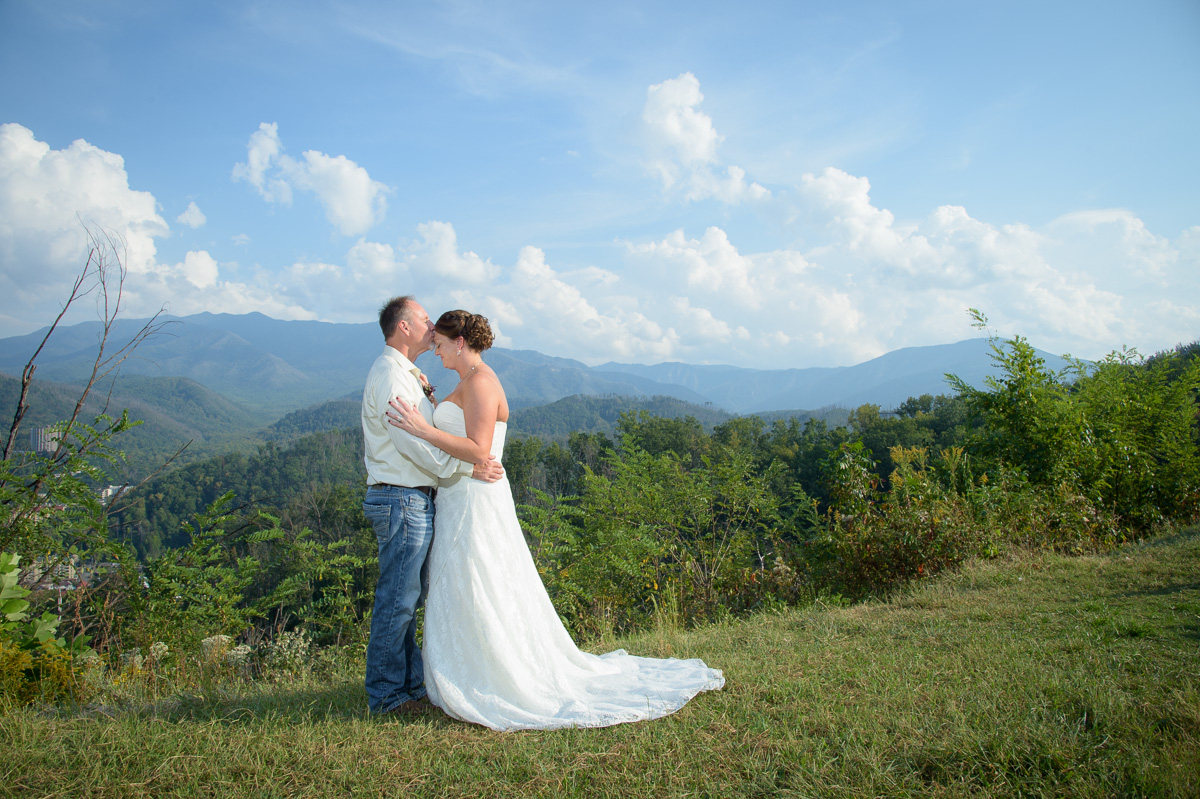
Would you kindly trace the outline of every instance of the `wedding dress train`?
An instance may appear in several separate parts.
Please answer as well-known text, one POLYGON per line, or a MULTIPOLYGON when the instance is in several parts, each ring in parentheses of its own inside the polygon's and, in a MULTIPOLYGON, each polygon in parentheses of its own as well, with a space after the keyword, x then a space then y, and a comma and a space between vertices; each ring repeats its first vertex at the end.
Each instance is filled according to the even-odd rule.
MULTIPOLYGON (((490 484, 462 477, 440 487, 436 499, 435 534, 428 560, 429 588, 425 609, 423 654, 425 682, 430 700, 454 718, 499 730, 596 727, 661 717, 679 709, 696 694, 724 686, 722 671, 708 668, 701 660, 660 659, 631 656, 622 649, 599 656, 580 651, 562 624, 549 599, 520 529, 507 478, 490 484)), ((463 409, 448 401, 436 407, 435 425, 455 435, 465 436, 463 409)), ((498 459, 502 454, 507 425, 497 422, 492 450, 498 459)))

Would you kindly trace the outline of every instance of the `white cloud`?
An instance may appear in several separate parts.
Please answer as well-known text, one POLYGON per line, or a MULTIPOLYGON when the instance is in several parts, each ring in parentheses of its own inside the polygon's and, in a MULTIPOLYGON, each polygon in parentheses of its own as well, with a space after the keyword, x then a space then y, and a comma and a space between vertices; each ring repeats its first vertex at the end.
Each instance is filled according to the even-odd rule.
POLYGON ((194 286, 201 289, 211 288, 217 285, 219 270, 217 263, 207 251, 188 252, 183 263, 183 270, 185 278, 194 286))
POLYGON ((277 123, 260 123, 259 129, 252 133, 247 146, 247 162, 235 164, 231 174, 235 181, 243 180, 252 184, 268 202, 279 202, 286 205, 291 203, 292 196, 291 187, 287 181, 278 177, 268 178, 267 170, 277 170, 282 151, 277 123))
POLYGON ((358 235, 364 233, 385 217, 388 188, 383 184, 370 178, 366 170, 343 156, 332 157, 310 150, 303 153, 305 161, 290 168, 289 173, 297 187, 313 191, 325 209, 327 218, 344 235, 358 235))
POLYGON ((618 274, 610 270, 601 268, 594 265, 590 265, 570 272, 565 275, 581 283, 593 285, 610 287, 618 285, 621 279, 618 274))
POLYGON ((716 317, 709 309, 695 306, 685 297, 673 297, 670 302, 672 309, 677 315, 680 321, 677 325, 681 341, 691 343, 696 342, 702 345, 720 344, 728 346, 736 340, 747 341, 752 337, 744 326, 732 326, 727 322, 716 317))
MULTIPOLYGON (((286 204, 295 191, 313 192, 336 230, 359 238, 342 252, 243 266, 207 250, 189 252, 176 264, 157 263, 156 240, 170 232, 151 193, 131 189, 122 158, 81 141, 55 151, 18 124, 0 127, 0 335, 20 333, 45 323, 86 254, 82 220, 116 233, 128 244, 128 313, 149 314, 169 299, 174 314, 207 310, 358 322, 373 318, 380 301, 397 294, 415 293, 432 313, 462 306, 491 318, 500 344, 595 362, 689 360, 766 367, 855 363, 899 347, 950 341, 980 335, 970 328, 967 307, 982 308, 1002 336, 1020 333, 1042 348, 1096 358, 1119 342, 1159 348, 1195 339, 1200 321, 1200 226, 1173 241, 1154 234, 1133 212, 1114 208, 1067 214, 1044 226, 995 225, 974 217, 962 206, 942 205, 921 219, 900 219, 872 199, 870 180, 832 167, 801 177, 793 188, 751 208, 769 215, 773 231, 749 225, 739 209, 719 208, 721 218, 612 245, 610 260, 558 268, 555 251, 527 245, 508 263, 463 248, 451 221, 429 221, 417 226, 411 241, 370 242, 362 233, 384 219, 387 189, 351 160, 307 150, 298 161, 284 154, 276 125, 263 124, 249 139, 246 162, 234 168, 235 180, 252 185, 267 202, 286 204)), ((720 162, 721 137, 700 107, 699 82, 689 74, 651 88, 644 121, 656 135, 665 187, 682 199, 743 200, 754 193, 740 168, 720 162)), ((177 222, 204 225, 204 215, 193 202, 177 222)), ((226 247, 246 244, 250 236, 239 234, 226 247)))
POLYGON ((962 206, 942 206, 923 221, 899 223, 890 212, 871 203, 868 180, 829 167, 818 176, 805 175, 797 195, 803 204, 791 218, 824 230, 831 238, 807 254, 824 275, 841 274, 845 279, 828 283, 854 298, 867 316, 862 335, 870 335, 882 349, 953 338, 960 328, 964 308, 982 307, 1003 335, 1022 334, 1045 348, 1098 358, 1116 341, 1161 340, 1176 337, 1190 341, 1196 334, 1186 321, 1196 308, 1185 300, 1174 309, 1161 306, 1161 292, 1170 285, 1174 298, 1200 297, 1195 270, 1186 269, 1185 237, 1174 243, 1148 232, 1140 219, 1123 210, 1105 210, 1067 214, 1038 230, 1020 224, 997 226, 972 218, 962 206))
POLYGON ((491 280, 497 276, 499 269, 491 262, 470 251, 462 253, 458 251, 456 231, 451 224, 437 220, 419 224, 417 230, 423 240, 415 245, 408 256, 410 269, 441 280, 470 284, 491 280))
POLYGON ((350 250, 347 255, 347 265, 350 272, 358 281, 387 280, 403 276, 407 271, 406 265, 397 259, 394 248, 390 245, 359 240, 350 250))
POLYGON ((327 220, 345 236, 361 235, 383 220, 386 214, 388 187, 379 181, 372 180, 365 169, 343 155, 330 156, 315 150, 305 151, 299 161, 284 154, 276 123, 261 123, 259 129, 252 134, 247 146, 247 161, 234 166, 232 176, 235 181, 245 181, 254 186, 267 201, 290 205, 294 189, 312 192, 324 208, 327 220))
MULTIPOLYGON (((155 240, 169 233, 168 225, 157 212, 158 203, 150 192, 131 190, 123 158, 79 139, 60 151, 52 149, 20 124, 0 125, 0 295, 4 303, 0 318, 0 335, 18 335, 51 322, 69 293, 70 284, 83 268, 88 254, 87 230, 112 239, 129 274, 122 289, 122 315, 135 318, 152 314, 167 304, 172 314, 217 310, 232 313, 258 311, 281 318, 316 318, 315 303, 289 301, 267 272, 257 268, 238 281, 223 280, 217 259, 207 251, 188 252, 178 264, 159 264, 155 240)), ((90 298, 77 305, 78 316, 68 316, 68 324, 95 313, 90 298)), ((183 216, 190 217, 194 203, 183 216)))
POLYGON ((5 325, 24 333, 31 323, 48 323, 67 296, 70 282, 84 267, 88 250, 87 228, 100 236, 110 232, 121 245, 124 262, 131 274, 143 274, 153 268, 156 254, 155 239, 169 233, 167 223, 157 212, 155 198, 148 192, 131 190, 121 156, 100 149, 81 139, 61 150, 53 150, 22 125, 12 123, 0 125, 0 270, 0 296, 6 297, 5 325))
POLYGON ((501 267, 470 252, 460 252, 454 227, 446 222, 428 222, 417 227, 422 238, 409 244, 400 258, 406 265, 408 278, 396 293, 414 293, 433 315, 457 306, 487 316, 495 327, 498 344, 597 361, 612 359, 661 360, 674 354, 679 339, 673 330, 664 327, 635 307, 627 307, 603 293, 612 283, 606 270, 581 269, 565 275, 548 265, 543 250, 533 246, 522 247, 513 266, 501 267), (594 302, 585 295, 584 288, 599 291, 594 302))
POLYGON ((722 170, 717 154, 717 149, 723 138, 716 130, 710 117, 696 109, 703 99, 699 82, 692 73, 686 72, 675 78, 649 87, 642 117, 650 137, 651 158, 646 168, 662 182, 664 190, 681 193, 686 201, 714 198, 728 204, 735 204, 747 199, 763 199, 771 194, 758 183, 747 183, 743 168, 731 165, 722 170))
POLYGON ((188 208, 175 219, 177 221, 194 229, 201 227, 205 224, 207 220, 206 216, 202 213, 194 201, 188 204, 188 208))
POLYGON ((676 230, 660 242, 630 246, 631 252, 655 260, 675 264, 683 268, 685 285, 694 292, 721 296, 749 308, 761 307, 764 293, 772 289, 773 280, 770 274, 761 277, 756 274, 752 259, 742 255, 733 247, 724 231, 716 226, 707 229, 701 239, 686 239, 683 230, 676 230))
POLYGON ((665 144, 672 150, 683 165, 690 166, 715 163, 717 147, 723 139, 715 130, 711 118, 695 109, 703 100, 698 79, 688 71, 680 76, 649 87, 642 116, 652 130, 657 132, 665 144))
POLYGON ((778 364, 802 354, 810 360, 822 350, 835 349, 841 356, 862 359, 877 354, 878 343, 872 340, 863 345, 861 336, 865 313, 851 293, 843 288, 846 276, 817 269, 802 253, 788 249, 748 255, 739 252, 724 230, 710 226, 700 239, 688 239, 680 229, 659 242, 627 246, 637 264, 650 264, 648 271, 658 274, 658 287, 687 286, 689 297, 674 296, 670 304, 672 325, 681 332, 680 355, 711 360, 705 346, 719 340, 732 346, 725 356, 729 362, 742 362, 749 357, 753 365, 778 364), (708 297, 707 307, 695 307, 696 297, 708 297), (764 348, 763 342, 770 342, 775 349, 764 348))

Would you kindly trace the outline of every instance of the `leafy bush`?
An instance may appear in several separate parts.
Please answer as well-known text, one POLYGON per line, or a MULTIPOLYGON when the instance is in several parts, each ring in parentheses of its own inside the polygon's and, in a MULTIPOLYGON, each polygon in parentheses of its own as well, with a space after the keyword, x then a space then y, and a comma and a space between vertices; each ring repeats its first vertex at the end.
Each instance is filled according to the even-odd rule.
POLYGON ((64 637, 55 635, 61 619, 47 612, 33 619, 27 612, 29 604, 25 598, 31 592, 17 584, 20 556, 0 551, 0 614, 4 615, 0 627, 0 695, 22 705, 37 700, 79 699, 84 658, 92 653, 85 635, 75 636, 69 641, 64 637))
MULTIPOLYGON (((1133 350, 1116 351, 1095 366, 1076 360, 1062 373, 1052 373, 1028 342, 1019 336, 1007 341, 992 341, 993 359, 1002 374, 987 379, 985 388, 978 389, 953 376, 949 376, 978 422, 970 446, 995 476, 1006 470, 1022 475, 1066 515, 1100 513, 1142 535, 1165 521, 1194 519, 1200 508, 1200 457, 1196 397, 1200 387, 1200 361, 1192 350, 1181 349, 1146 362, 1133 350)), ((983 325, 987 319, 975 311, 977 321, 983 325)))
POLYGON ((534 552, 560 614, 566 617, 576 633, 597 633, 608 624, 620 630, 643 625, 667 602, 685 621, 700 620, 726 610, 731 598, 749 604, 756 602, 743 588, 750 570, 762 571, 773 550, 771 535, 777 521, 777 501, 768 488, 769 475, 757 474, 747 454, 716 446, 710 454, 698 455, 702 468, 688 470, 673 449, 656 456, 628 442, 605 459, 606 476, 587 470, 579 503, 551 503, 543 493, 538 504, 524 508, 525 531, 534 540, 534 552))
POLYGON ((1015 549, 1051 549, 1072 554, 1105 548, 1121 541, 1121 532, 1113 517, 1068 484, 1037 486, 1019 472, 1001 468, 995 482, 986 474, 974 477, 971 457, 961 448, 944 449, 932 461, 924 448, 893 447, 889 455, 895 467, 884 491, 863 448, 856 443, 844 445, 827 460, 831 501, 824 526, 810 557, 826 586, 853 596, 884 592, 911 579, 926 577, 976 557, 991 557, 1015 549))

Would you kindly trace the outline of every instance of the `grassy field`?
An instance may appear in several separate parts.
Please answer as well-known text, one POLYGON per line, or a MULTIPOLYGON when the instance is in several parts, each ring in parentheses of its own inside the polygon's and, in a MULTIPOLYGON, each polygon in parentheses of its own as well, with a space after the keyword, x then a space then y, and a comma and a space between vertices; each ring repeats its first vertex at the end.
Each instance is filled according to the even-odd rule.
POLYGON ((1200 527, 1100 556, 1073 558, 1039 555, 986 563, 922 584, 886 603, 840 606, 827 604, 685 632, 662 630, 616 643, 637 654, 697 656, 726 671, 726 689, 704 695, 668 719, 599 730, 497 733, 436 717, 375 720, 366 716, 358 666, 334 680, 284 685, 244 685, 140 707, 65 711, 12 709, 0 721, 0 795, 41 797, 200 796, 293 797, 401 796, 844 797, 879 796, 1200 796, 1200 527))

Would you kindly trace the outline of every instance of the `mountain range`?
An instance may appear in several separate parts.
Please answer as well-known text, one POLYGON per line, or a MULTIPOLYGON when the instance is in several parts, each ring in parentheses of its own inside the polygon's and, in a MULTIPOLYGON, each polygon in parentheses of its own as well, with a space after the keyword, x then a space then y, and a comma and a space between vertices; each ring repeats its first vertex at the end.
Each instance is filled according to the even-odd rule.
MULTIPOLYGON (((663 363, 655 365, 608 363, 593 367, 571 359, 549 356, 534 351, 493 348, 486 358, 502 380, 514 409, 542 405, 575 395, 666 396, 736 414, 842 407, 852 408, 868 402, 888 409, 915 395, 949 393, 944 374, 953 373, 975 386, 994 370, 989 340, 981 338, 950 344, 901 349, 853 366, 766 370, 743 367, 663 363)), ((138 378, 182 378, 218 394, 252 416, 270 423, 290 412, 333 399, 358 399, 367 370, 383 347, 378 325, 276 320, 258 313, 239 315, 204 313, 185 317, 166 317, 162 331, 143 342, 122 367, 122 381, 138 378)), ((58 328, 38 357, 38 378, 76 384, 89 375, 101 329, 97 321, 58 328)), ((44 335, 45 331, 0 340, 0 372, 16 377, 44 335)), ((444 397, 458 379, 429 353, 416 361, 444 397)), ((125 341, 140 329, 145 320, 117 320, 108 345, 125 341)), ((1053 370, 1066 364, 1056 356, 1040 352, 1053 370)))

